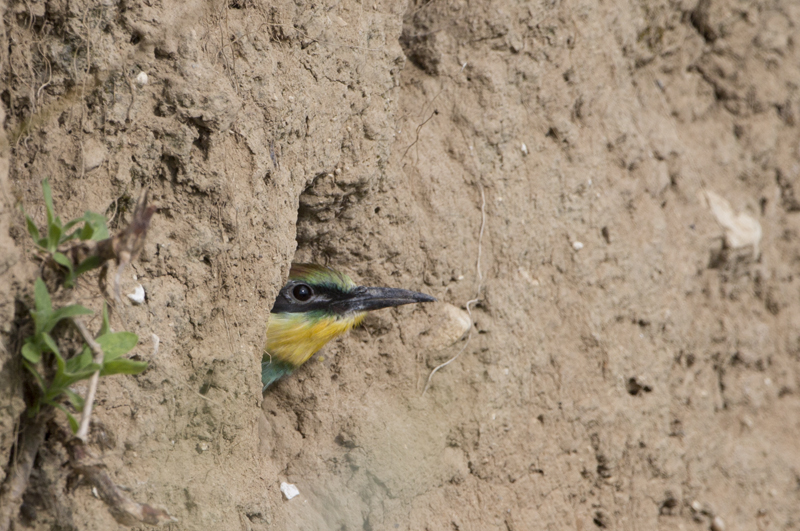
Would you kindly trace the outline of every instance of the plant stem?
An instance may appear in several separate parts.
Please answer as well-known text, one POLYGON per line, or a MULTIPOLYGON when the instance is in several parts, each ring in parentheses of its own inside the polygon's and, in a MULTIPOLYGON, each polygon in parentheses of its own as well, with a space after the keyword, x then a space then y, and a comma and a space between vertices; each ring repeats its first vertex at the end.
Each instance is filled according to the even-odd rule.
MULTIPOLYGON (((91 377, 88 390, 85 398, 83 411, 78 431, 76 437, 85 443, 87 440, 92 411, 100 375, 99 369, 91 377)), ((81 335, 94 354, 94 363, 102 366, 104 358, 104 354, 101 346, 96 342, 83 322, 76 318, 71 319, 81 335)))
POLYGON ((70 455, 70 463, 73 469, 84 476, 97 490, 97 494, 106 504, 110 512, 117 522, 126 526, 136 526, 143 523, 153 526, 159 526, 178 521, 164 508, 147 504, 141 504, 128 497, 113 481, 105 470, 105 465, 100 459, 89 454, 88 450, 79 439, 71 439, 65 443, 70 455))
POLYGON ((37 454, 46 434, 46 427, 52 413, 52 409, 43 410, 27 423, 20 439, 19 445, 12 458, 11 469, 5 483, 0 491, 0 531, 9 531, 12 520, 16 519, 25 492, 27 488, 32 468, 37 454))

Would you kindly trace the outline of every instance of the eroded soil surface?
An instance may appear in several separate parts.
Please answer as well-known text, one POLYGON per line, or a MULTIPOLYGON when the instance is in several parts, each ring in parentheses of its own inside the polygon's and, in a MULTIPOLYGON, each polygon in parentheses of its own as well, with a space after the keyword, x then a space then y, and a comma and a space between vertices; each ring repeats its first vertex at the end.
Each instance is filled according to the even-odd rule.
MULTIPOLYGON (((5 3, 0 40, 0 99, 6 123, 0 149, 0 462, 7 463, 21 411, 19 340, 37 268, 18 203, 43 226, 42 178, 51 179, 56 207, 65 220, 91 210, 106 214, 112 229, 124 226, 145 185, 159 208, 143 255, 123 277, 124 294, 142 284, 146 303, 114 308, 112 325, 140 335, 136 356, 151 366, 140 376, 102 379, 91 446, 134 499, 164 506, 180 520, 171 529, 503 530, 552 529, 800 529, 800 3, 793 0, 514 1, 334 2, 25 0, 5 3), (270 308, 292 260, 321 262, 344 270, 361 283, 425 291, 473 315, 469 340, 445 341, 452 317, 443 304, 382 310, 261 398, 258 367, 270 308), (281 481, 296 484, 301 495, 287 502, 278 489, 281 481), (435 374, 423 396, 430 370, 461 352, 457 359, 435 374)), ((69 481, 63 448, 51 439, 41 450, 17 529, 121 529, 86 485, 69 481)), ((103 302, 93 276, 73 296, 96 310, 103 302)))

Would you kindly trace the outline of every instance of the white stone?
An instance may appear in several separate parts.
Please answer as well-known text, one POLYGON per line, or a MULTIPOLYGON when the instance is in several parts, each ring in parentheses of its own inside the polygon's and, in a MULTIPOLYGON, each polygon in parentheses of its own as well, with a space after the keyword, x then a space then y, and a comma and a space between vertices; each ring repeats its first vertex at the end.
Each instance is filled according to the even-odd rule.
POLYGON ((572 243, 572 245, 573 249, 577 251, 582 249, 584 246, 584 244, 583 243, 579 241, 576 241, 572 243))
POLYGON ((456 343, 469 331, 472 326, 472 320, 467 312, 451 304, 445 303, 441 303, 438 308, 437 315, 435 320, 436 324, 427 334, 423 343, 428 349, 436 351, 441 351, 456 343))
POLYGON ((149 76, 143 71, 138 74, 136 78, 136 82, 139 86, 143 86, 147 85, 149 81, 149 76))
POLYGON ((106 157, 107 151, 103 143, 95 139, 89 139, 84 143, 83 150, 83 169, 87 173, 102 165, 106 157))
POLYGON ((754 257, 759 257, 759 244, 762 237, 762 229, 760 223, 752 216, 743 212, 737 214, 726 199, 711 191, 705 191, 705 197, 707 204, 713 215, 725 231, 725 240, 730 247, 735 249, 752 245, 754 257))
POLYGON ((127 297, 136 304, 143 304, 145 300, 145 291, 142 285, 138 284, 133 293, 127 294, 127 297))
POLYGON ((280 489, 282 493, 283 493, 287 500, 290 500, 295 497, 299 495, 299 490, 294 484, 290 484, 283 481, 280 485, 280 489))

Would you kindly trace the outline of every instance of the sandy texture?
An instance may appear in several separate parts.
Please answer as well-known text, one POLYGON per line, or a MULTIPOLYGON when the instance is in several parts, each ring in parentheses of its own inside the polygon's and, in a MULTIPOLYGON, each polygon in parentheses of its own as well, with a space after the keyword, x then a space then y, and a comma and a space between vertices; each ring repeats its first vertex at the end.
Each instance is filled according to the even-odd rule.
MULTIPOLYGON (((136 356, 152 365, 141 376, 108 378, 101 382, 93 441, 114 479, 138 500, 162 505, 181 520, 172 529, 502 530, 553 529, 800 529, 800 74, 800 4, 792 0, 658 0, 651 2, 390 2, 188 1, 99 2, 30 0, 6 5, 0 47, 6 143, 0 139, 0 458, 7 459, 21 403, 16 349, 36 269, 17 200, 42 224, 41 178, 50 177, 62 219, 95 209, 123 227, 139 191, 148 185, 159 208, 144 254, 124 279, 125 294, 142 284, 146 303, 117 309, 112 324, 140 334, 136 356), (464 340, 448 347, 464 316, 442 304, 376 312, 359 328, 261 398, 258 365, 271 303, 294 258, 340 267, 362 283, 422 290, 455 307, 470 308, 475 324, 461 356, 434 376, 429 391, 421 395, 430 371, 462 350, 464 340), (297 486, 301 495, 287 502, 278 488, 283 481, 297 486)), ((86 486, 67 481, 63 449, 53 441, 43 448, 21 521, 35 529, 114 529, 118 526, 86 486)), ((90 280, 76 295, 97 310, 102 299, 90 280)))

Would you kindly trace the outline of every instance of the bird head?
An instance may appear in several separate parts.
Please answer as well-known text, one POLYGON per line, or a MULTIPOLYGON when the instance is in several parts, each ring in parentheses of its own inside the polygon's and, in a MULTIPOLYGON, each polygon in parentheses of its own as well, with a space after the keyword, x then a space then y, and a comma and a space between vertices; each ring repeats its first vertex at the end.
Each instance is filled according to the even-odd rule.
POLYGON ((310 313, 325 314, 335 317, 343 317, 372 310, 420 302, 434 302, 435 298, 422 293, 402 289, 383 287, 366 287, 358 286, 346 275, 326 267, 314 264, 292 264, 288 282, 281 290, 270 313, 310 313))
POLYGON ((262 382, 265 389, 273 382, 291 372, 304 363, 330 340, 346 332, 363 320, 368 311, 420 302, 434 302, 435 298, 422 293, 397 288, 357 286, 347 275, 324 266, 313 264, 293 264, 286 284, 280 291, 273 306, 267 332, 267 342, 262 360, 262 382))

